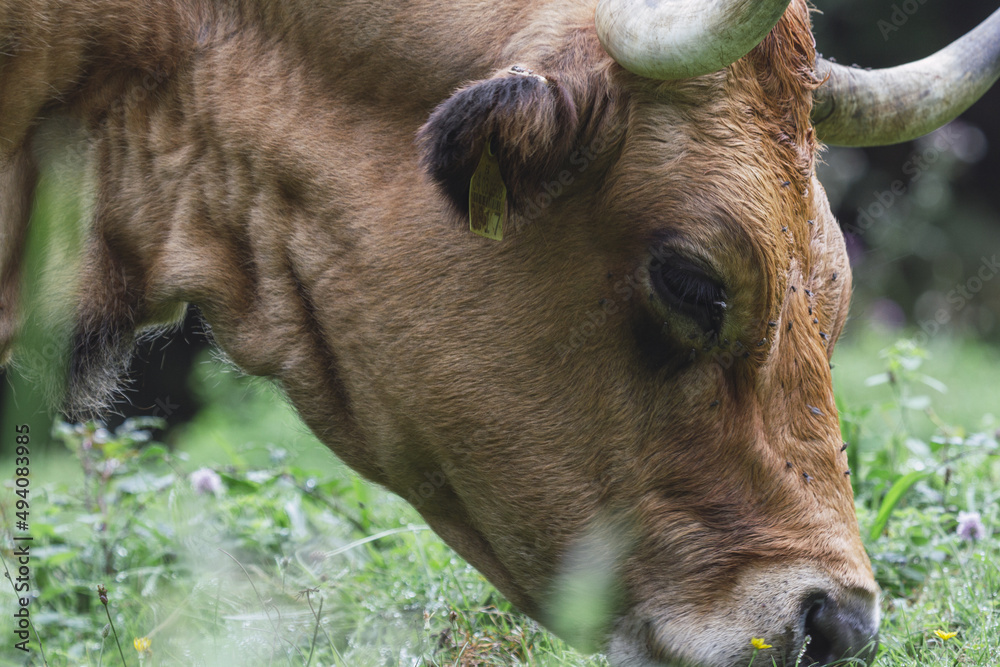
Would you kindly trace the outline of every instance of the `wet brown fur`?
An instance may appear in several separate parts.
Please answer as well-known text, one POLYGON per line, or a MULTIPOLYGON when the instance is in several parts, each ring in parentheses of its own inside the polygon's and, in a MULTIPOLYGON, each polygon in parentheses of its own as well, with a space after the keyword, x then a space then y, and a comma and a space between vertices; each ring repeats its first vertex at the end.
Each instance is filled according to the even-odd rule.
POLYGON ((771 35, 748 56, 721 72, 686 81, 650 82, 623 71, 599 47, 589 2, 467 1, 443 12, 436 3, 72 0, 0 0, 0 277, 0 354, 16 343, 20 256, 34 175, 31 137, 62 118, 83 121, 96 196, 78 289, 70 406, 90 411, 130 349, 136 331, 172 321, 183 302, 199 305, 220 347, 247 372, 276 378, 313 431, 353 468, 411 500, 437 532, 523 609, 540 617, 561 556, 595 518, 613 510, 631 516, 638 540, 623 570, 627 603, 653 621, 670 619, 672 606, 723 608, 740 573, 793 562, 808 562, 845 588, 872 591, 875 584, 857 532, 827 360, 846 317, 851 281, 842 239, 813 171, 817 143, 810 122, 814 51, 807 6, 796 0, 771 35), (727 286, 730 310, 719 336, 707 336, 656 299, 643 266, 664 249, 701 258, 727 286), (462 216, 470 173, 489 138, 496 138, 512 204, 511 227, 502 244, 472 236, 462 216), (508 71, 512 64, 527 67, 546 80, 508 71))

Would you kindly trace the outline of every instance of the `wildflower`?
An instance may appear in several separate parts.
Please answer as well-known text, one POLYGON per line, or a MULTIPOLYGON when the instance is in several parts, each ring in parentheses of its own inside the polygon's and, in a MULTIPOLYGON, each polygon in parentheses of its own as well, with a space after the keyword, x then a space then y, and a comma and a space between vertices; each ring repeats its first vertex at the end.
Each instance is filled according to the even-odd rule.
POLYGON ((104 606, 108 606, 108 599, 107 594, 108 592, 105 586, 99 584, 97 588, 99 595, 99 599, 104 606))
POLYGON ((755 649, 760 650, 768 649, 773 646, 764 642, 766 641, 762 638, 752 638, 751 643, 755 649))
POLYGON ((959 512, 958 517, 958 521, 957 534, 960 539, 967 541, 974 541, 986 537, 986 529, 983 523, 979 512, 959 512))
POLYGON ((945 632, 941 630, 935 630, 934 634, 940 639, 944 641, 954 638, 959 633, 955 632, 945 632))
POLYGON ((200 494, 208 494, 206 493, 219 494, 224 490, 220 476, 214 471, 208 468, 202 468, 190 474, 190 481, 196 492, 200 494))
POLYGON ((101 637, 102 639, 106 639, 109 635, 111 630, 111 625, 109 624, 105 624, 101 632, 101 637))
POLYGON ((140 653, 144 653, 150 650, 151 645, 151 641, 147 636, 142 638, 134 638, 133 644, 136 651, 140 653))

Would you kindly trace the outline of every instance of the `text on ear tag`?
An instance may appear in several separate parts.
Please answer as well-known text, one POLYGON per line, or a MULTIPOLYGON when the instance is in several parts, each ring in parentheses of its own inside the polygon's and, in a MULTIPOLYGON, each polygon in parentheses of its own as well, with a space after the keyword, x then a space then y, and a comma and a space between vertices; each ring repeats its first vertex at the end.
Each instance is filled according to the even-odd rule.
POLYGON ((473 233, 497 241, 502 240, 504 223, 507 215, 507 205, 506 200, 507 190, 502 178, 498 161, 490 146, 491 142, 487 141, 477 168, 472 177, 470 185, 469 206, 470 228, 473 233))

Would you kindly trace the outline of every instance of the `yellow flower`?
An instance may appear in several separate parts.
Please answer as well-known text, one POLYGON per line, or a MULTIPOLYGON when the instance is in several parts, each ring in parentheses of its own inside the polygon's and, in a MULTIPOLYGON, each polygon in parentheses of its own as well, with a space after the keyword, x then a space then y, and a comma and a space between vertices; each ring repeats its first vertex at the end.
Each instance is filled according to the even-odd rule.
POLYGON ((142 638, 134 638, 133 644, 136 651, 140 653, 143 653, 149 650, 151 646, 151 641, 147 636, 142 638))
POLYGON ((773 646, 764 642, 766 641, 762 638, 752 638, 751 643, 755 649, 760 650, 767 649, 773 646))
POLYGON ((953 638, 957 636, 958 632, 945 632, 941 630, 935 630, 935 634, 939 639, 944 640, 948 640, 953 638))

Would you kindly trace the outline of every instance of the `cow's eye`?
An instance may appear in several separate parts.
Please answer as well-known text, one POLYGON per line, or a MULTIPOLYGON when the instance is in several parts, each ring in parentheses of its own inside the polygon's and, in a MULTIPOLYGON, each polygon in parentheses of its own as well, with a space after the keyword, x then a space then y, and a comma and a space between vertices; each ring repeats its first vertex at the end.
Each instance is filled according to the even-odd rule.
POLYGON ((660 299, 671 309, 693 319, 705 331, 719 331, 726 308, 726 292, 720 285, 695 266, 686 262, 672 258, 651 271, 652 283, 660 299))

